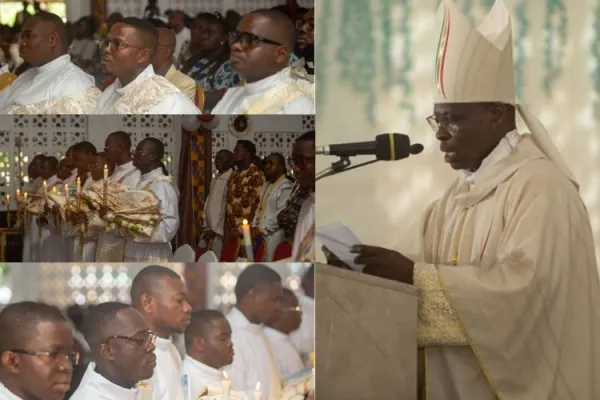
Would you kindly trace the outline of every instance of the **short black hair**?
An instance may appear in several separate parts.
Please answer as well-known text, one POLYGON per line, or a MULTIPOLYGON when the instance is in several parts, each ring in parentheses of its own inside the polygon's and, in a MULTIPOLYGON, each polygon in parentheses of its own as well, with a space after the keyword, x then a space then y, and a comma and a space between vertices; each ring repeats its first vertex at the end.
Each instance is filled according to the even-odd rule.
POLYGON ((139 309, 141 296, 146 293, 153 294, 157 288, 159 280, 166 277, 181 279, 181 276, 171 269, 163 266, 151 265, 141 270, 134 278, 131 285, 130 292, 132 304, 135 308, 139 309))
POLYGON ((282 279, 280 275, 274 270, 263 264, 253 264, 244 268, 238 277, 234 291, 238 304, 252 289, 256 289, 263 285, 268 284, 280 283, 282 279))
POLYGON ((93 350, 111 335, 106 333, 111 329, 111 324, 117 320, 117 315, 120 311, 133 307, 130 305, 117 302, 105 302, 92 307, 88 312, 84 320, 83 327, 83 332, 85 339, 93 350))
POLYGON ((158 159, 161 160, 164 158, 164 145, 162 141, 158 139, 149 137, 151 138, 145 138, 141 143, 146 142, 151 144, 153 152, 157 155, 158 159))
POLYGON ((257 152, 255 144, 251 141, 242 139, 237 141, 236 146, 238 145, 242 147, 248 151, 253 158, 255 156, 257 152))
POLYGON ((49 156, 44 159, 45 164, 46 163, 48 163, 54 168, 58 168, 59 164, 59 162, 57 158, 53 156, 49 156))
POLYGON ((0 313, 0 355, 6 351, 14 349, 23 348, 26 344, 28 336, 36 331, 38 325, 45 322, 62 322, 67 323, 67 320, 58 308, 44 303, 27 301, 7 305, 0 313))
POLYGON ((97 151, 96 147, 90 142, 88 141, 84 141, 75 145, 73 149, 74 152, 82 152, 96 156, 97 155, 97 151))
POLYGON ((291 53, 295 50, 296 30, 293 21, 284 13, 276 9, 259 9, 246 14, 249 15, 260 15, 270 20, 271 24, 276 26, 280 34, 279 41, 284 44, 287 50, 291 53))
POLYGON ((156 27, 149 21, 145 19, 134 17, 126 17, 118 22, 132 27, 138 31, 143 37, 146 46, 152 50, 152 55, 155 52, 158 44, 158 31, 156 27))
POLYGON ((38 18, 45 22, 48 22, 52 24, 55 30, 62 45, 67 49, 69 46, 71 41, 66 26, 61 17, 55 14, 46 11, 42 11, 31 17, 38 18))
POLYGON ((205 337, 207 332, 213 325, 214 321, 226 318, 224 314, 217 310, 208 309, 192 312, 190 322, 185 331, 185 343, 186 349, 191 346, 195 337, 205 337))
POLYGON ((127 149, 131 149, 132 144, 130 135, 127 133, 123 131, 116 131, 109 134, 108 137, 113 137, 121 141, 123 144, 127 149))

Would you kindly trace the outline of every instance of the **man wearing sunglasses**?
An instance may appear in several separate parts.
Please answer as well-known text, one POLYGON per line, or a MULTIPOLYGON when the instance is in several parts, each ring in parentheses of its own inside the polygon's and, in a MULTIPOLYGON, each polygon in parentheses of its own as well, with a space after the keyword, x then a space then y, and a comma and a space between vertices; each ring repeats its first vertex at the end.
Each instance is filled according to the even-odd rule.
POLYGON ((239 22, 236 31, 230 33, 229 40, 231 48, 230 60, 232 68, 238 71, 245 79, 245 85, 228 89, 224 96, 211 112, 218 114, 314 114, 314 85, 311 79, 306 76, 306 72, 293 67, 288 67, 289 57, 295 46, 295 28, 292 22, 286 15, 274 10, 260 10, 248 14, 239 22))
POLYGON ((150 330, 146 322, 140 313, 130 305, 114 302, 106 302, 93 307, 85 319, 84 328, 85 338, 89 345, 92 359, 78 388, 73 395, 70 400, 136 400, 140 395, 139 391, 144 389, 143 381, 152 377, 157 358, 154 353, 156 334, 150 330))
POLYGON ((79 357, 73 350, 73 338, 71 328, 60 311, 54 307, 39 302, 21 302, 9 305, 0 312, 0 400, 62 400, 70 389, 73 370, 73 365, 78 363, 79 357))
POLYGON ((0 93, 0 114, 90 114, 95 108, 101 92, 96 88, 94 78, 83 71, 72 62, 68 52, 70 41, 66 28, 61 18, 54 14, 46 12, 41 12, 26 20, 21 36, 20 55, 31 68, 22 74, 6 89, 0 93))
POLYGON ((156 74, 152 65, 152 60, 158 46, 158 35, 157 30, 150 21, 129 17, 115 24, 111 29, 105 41, 102 62, 103 69, 106 73, 116 76, 116 81, 106 88, 99 99, 95 113, 102 114, 201 114, 199 110, 190 99, 165 78, 156 74))

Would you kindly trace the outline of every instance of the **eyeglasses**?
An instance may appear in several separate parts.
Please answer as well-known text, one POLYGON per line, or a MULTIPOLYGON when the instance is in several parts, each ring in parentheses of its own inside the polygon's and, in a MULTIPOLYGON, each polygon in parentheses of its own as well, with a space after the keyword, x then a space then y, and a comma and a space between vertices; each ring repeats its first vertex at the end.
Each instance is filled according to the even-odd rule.
POLYGON ((38 357, 45 359, 51 363, 56 365, 60 360, 65 360, 74 365, 78 365, 80 360, 80 353, 76 352, 71 352, 66 354, 62 351, 42 352, 31 351, 22 349, 15 349, 11 350, 8 350, 14 353, 38 357))
POLYGON ((303 29, 306 25, 309 31, 313 31, 314 29, 314 20, 308 20, 300 19, 296 21, 296 28, 299 30, 303 29))
POLYGON ((134 337, 116 335, 110 336, 104 343, 108 343, 112 339, 119 339, 128 341, 133 342, 140 346, 146 351, 150 351, 150 350, 155 342, 158 335, 154 332, 149 330, 142 333, 136 334, 134 337))
POLYGON ((267 44, 279 46, 283 44, 248 32, 242 32, 236 31, 228 33, 229 44, 232 45, 238 41, 244 48, 253 48, 258 46, 261 44, 267 44))
POLYGON ((127 48, 132 48, 140 50, 140 49, 144 49, 144 47, 138 47, 132 46, 118 39, 111 39, 105 38, 102 42, 103 47, 108 49, 112 52, 120 50, 127 48))
POLYGON ((448 133, 453 134, 457 132, 459 127, 455 121, 449 121, 447 120, 441 121, 434 115, 429 116, 425 119, 436 134, 439 130, 441 128, 448 132, 448 133))

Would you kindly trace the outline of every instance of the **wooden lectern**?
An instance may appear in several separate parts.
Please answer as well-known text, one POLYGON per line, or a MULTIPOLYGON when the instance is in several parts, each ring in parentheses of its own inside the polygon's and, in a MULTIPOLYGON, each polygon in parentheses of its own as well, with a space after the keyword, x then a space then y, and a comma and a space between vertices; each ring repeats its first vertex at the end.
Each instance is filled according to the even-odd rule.
POLYGON ((418 301, 416 289, 412 286, 344 269, 316 263, 316 386, 315 395, 322 400, 344 399, 359 400, 417 400, 417 341, 418 301))

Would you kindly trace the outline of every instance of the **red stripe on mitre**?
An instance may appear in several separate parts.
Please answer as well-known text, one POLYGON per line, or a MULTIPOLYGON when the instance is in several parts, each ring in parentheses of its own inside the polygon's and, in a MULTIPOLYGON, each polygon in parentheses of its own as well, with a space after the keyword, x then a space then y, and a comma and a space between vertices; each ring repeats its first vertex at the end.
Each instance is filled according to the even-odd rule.
POLYGON ((443 49, 438 65, 438 84, 439 90, 444 98, 446 98, 444 87, 444 69, 446 57, 447 56, 448 40, 450 32, 450 17, 449 12, 450 11, 446 10, 444 29, 442 36, 442 42, 440 45, 443 49))

